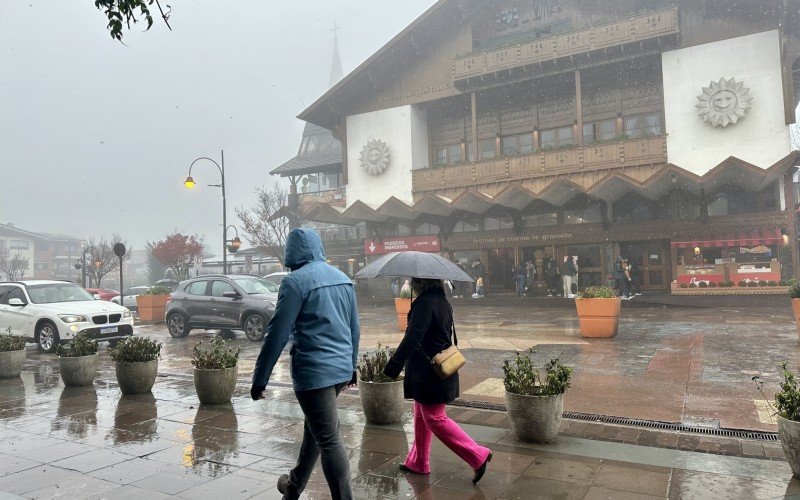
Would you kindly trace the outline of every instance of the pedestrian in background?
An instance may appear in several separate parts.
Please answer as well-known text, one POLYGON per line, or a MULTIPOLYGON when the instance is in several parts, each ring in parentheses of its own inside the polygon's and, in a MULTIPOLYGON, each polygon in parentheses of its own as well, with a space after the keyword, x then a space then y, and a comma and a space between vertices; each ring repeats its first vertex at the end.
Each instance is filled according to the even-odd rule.
POLYGON ((323 472, 333 499, 350 500, 352 496, 348 456, 339 432, 339 420, 336 400, 343 387, 356 384, 356 369, 360 334, 358 312, 352 282, 345 274, 327 264, 321 240, 314 230, 297 228, 288 235, 285 252, 285 265, 293 271, 281 281, 274 315, 268 325, 265 338, 254 369, 251 392, 252 400, 263 399, 266 385, 284 347, 293 332, 293 345, 290 352, 292 381, 296 397, 305 416, 304 433, 296 466, 278 479, 278 489, 285 500, 296 500, 304 489, 321 454, 323 472))
POLYGON ((398 297, 399 295, 400 287, 399 278, 395 277, 394 276, 391 280, 391 289, 394 297, 398 297))
POLYGON ((413 278, 412 287, 417 297, 411 307, 405 336, 385 367, 384 374, 395 379, 405 367, 404 388, 405 398, 414 400, 414 444, 400 469, 407 473, 430 474, 430 451, 433 435, 437 438, 471 467, 474 471, 473 484, 477 484, 485 473, 492 454, 488 448, 479 445, 446 415, 445 407, 459 396, 459 380, 458 372, 443 380, 437 375, 430 360, 440 352, 454 344, 454 326, 452 308, 446 298, 441 280, 413 278))
POLYGON ((561 266, 559 267, 559 271, 562 277, 563 287, 563 296, 566 298, 574 297, 572 290, 575 279, 578 271, 573 259, 572 256, 564 256, 561 266))

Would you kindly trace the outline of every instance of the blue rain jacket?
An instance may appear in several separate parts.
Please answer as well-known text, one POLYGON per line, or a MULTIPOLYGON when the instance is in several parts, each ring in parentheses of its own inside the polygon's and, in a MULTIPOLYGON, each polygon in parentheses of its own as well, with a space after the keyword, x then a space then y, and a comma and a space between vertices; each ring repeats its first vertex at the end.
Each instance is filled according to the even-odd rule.
POLYGON ((272 371, 291 335, 293 335, 293 345, 291 349, 291 369, 294 391, 301 391, 322 388, 350 381, 356 368, 360 333, 357 306, 352 282, 345 274, 326 263, 322 242, 316 232, 310 229, 296 228, 288 236, 285 251, 285 266, 293 271, 281 281, 275 313, 268 325, 261 351, 256 363, 253 375, 253 386, 267 386, 272 371))

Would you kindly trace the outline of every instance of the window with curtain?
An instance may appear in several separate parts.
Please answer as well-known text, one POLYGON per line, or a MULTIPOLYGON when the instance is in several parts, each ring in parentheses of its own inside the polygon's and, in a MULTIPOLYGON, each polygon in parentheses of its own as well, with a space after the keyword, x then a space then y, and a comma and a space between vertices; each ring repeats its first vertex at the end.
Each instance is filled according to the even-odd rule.
POLYGON ((616 136, 616 126, 614 118, 597 122, 587 123, 583 125, 583 136, 584 144, 592 144, 605 141, 613 140, 616 136))
POLYGON ((650 114, 630 116, 625 118, 625 122, 624 133, 630 138, 634 138, 658 136, 662 134, 661 118, 660 113, 652 113, 650 114))
POLYGON ((545 130, 541 132, 541 144, 543 148, 549 147, 552 148, 573 145, 573 130, 571 126, 565 127, 545 130))

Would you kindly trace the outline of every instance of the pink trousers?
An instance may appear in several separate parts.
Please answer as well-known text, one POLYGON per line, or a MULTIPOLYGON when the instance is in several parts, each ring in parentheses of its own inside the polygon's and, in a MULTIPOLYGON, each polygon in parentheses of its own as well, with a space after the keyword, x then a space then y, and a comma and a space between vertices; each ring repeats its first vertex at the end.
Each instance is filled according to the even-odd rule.
POLYGON ((414 415, 413 413, 415 437, 412 447, 405 461, 404 465, 415 472, 425 474, 430 473, 430 451, 433 434, 451 450, 462 459, 474 470, 479 468, 486 460, 491 451, 487 448, 480 446, 461 429, 459 425, 446 415, 444 404, 425 405, 414 401, 414 415))

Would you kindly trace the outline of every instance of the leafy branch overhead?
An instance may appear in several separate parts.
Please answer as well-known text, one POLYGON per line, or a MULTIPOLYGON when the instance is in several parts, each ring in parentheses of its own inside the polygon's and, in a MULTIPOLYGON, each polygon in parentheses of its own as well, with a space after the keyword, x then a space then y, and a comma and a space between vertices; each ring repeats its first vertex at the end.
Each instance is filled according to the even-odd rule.
POLYGON ((108 23, 107 27, 112 38, 122 42, 123 34, 123 28, 130 30, 132 25, 144 19, 147 25, 146 30, 149 30, 152 26, 154 21, 150 9, 154 3, 158 8, 160 15, 167 27, 171 30, 169 19, 171 11, 170 5, 166 5, 166 11, 162 7, 159 0, 95 0, 95 5, 97 9, 102 10, 108 19, 108 23))

